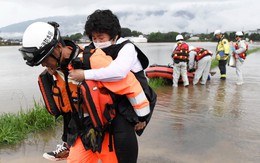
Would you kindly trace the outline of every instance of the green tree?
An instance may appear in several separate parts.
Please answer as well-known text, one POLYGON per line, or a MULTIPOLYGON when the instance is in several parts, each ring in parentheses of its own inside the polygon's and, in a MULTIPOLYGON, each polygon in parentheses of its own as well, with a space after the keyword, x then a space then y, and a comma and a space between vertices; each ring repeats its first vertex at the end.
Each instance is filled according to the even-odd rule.
POLYGON ((62 39, 66 39, 69 40, 70 38, 67 34, 66 36, 62 36, 62 39))
POLYGON ((121 28, 121 36, 123 37, 127 37, 132 36, 131 30, 128 28, 121 28))
POLYGON ((167 42, 175 42, 176 41, 176 37, 178 34, 178 32, 170 32, 166 33, 164 37, 166 43, 167 42))
POLYGON ((152 32, 148 37, 148 42, 159 42, 163 41, 163 34, 160 32, 152 32))
POLYGON ((258 33, 254 33, 250 35, 249 38, 251 40, 256 41, 260 41, 260 34, 258 33))
POLYGON ((155 32, 151 33, 148 37, 148 42, 172 42, 176 41, 175 38, 176 40, 176 36, 180 33, 176 32, 171 32, 165 33, 157 32, 153 33, 155 32))
POLYGON ((131 32, 131 35, 136 37, 140 35, 143 35, 143 33, 138 31, 135 31, 135 30, 131 32))
POLYGON ((199 40, 203 41, 207 41, 212 39, 212 35, 208 34, 200 34, 199 36, 199 40))
POLYGON ((81 38, 82 38, 83 35, 81 33, 77 33, 70 36, 71 41, 72 40, 75 41, 77 41, 81 38))

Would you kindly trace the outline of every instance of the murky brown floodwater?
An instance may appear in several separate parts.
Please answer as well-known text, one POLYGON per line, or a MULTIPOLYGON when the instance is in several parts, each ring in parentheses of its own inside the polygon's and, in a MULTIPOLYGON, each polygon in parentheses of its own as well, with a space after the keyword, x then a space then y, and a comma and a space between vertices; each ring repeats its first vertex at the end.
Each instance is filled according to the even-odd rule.
MULTIPOLYGON (((235 69, 228 67, 227 74, 228 76, 226 81, 219 80, 219 73, 217 68, 217 72, 205 86, 199 85, 186 88, 180 86, 176 89, 169 86, 156 90, 158 94, 158 102, 152 120, 144 133, 139 139, 139 163, 223 163, 255 163, 260 162, 260 110, 260 102, 259 98, 260 94, 260 74, 258 73, 260 65, 260 52, 249 55, 243 67, 245 85, 239 86, 235 85, 235 69)), ((33 135, 27 140, 21 144, 13 146, 0 146, 0 163, 28 163, 35 162, 39 163, 50 162, 42 158, 43 152, 53 150, 56 144, 60 142, 61 129, 60 125, 56 130, 52 130, 33 135)), ((211 45, 203 43, 207 46, 211 45)))

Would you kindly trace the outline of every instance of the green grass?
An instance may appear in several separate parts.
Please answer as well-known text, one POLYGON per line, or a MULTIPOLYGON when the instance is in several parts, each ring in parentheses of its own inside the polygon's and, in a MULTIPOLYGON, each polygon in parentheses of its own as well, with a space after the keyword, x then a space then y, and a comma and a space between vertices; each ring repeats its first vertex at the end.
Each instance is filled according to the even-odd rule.
POLYGON ((46 130, 50 127, 54 127, 57 125, 57 121, 55 120, 54 116, 51 116, 45 108, 43 104, 40 104, 35 102, 34 107, 31 109, 26 111, 22 110, 17 113, 18 114, 10 113, 5 113, 0 115, 0 145, 7 144, 14 144, 18 143, 27 138, 28 134, 38 131, 46 130))
POLYGON ((260 46, 259 48, 255 48, 247 51, 247 55, 249 55, 256 52, 260 50, 260 46))
POLYGON ((167 85, 169 81, 166 80, 162 78, 152 78, 150 79, 149 80, 149 85, 154 89, 156 89, 162 86, 163 86, 167 85))

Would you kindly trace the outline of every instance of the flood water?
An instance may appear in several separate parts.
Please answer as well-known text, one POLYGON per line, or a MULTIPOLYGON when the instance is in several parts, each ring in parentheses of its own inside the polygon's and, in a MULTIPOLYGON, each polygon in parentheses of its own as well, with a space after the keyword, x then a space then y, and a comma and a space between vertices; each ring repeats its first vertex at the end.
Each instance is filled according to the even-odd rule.
MULTIPOLYGON (((260 102, 259 98, 260 94, 260 74, 256 72, 260 70, 260 52, 249 55, 243 66, 244 81, 244 85, 236 86, 236 76, 234 68, 228 67, 227 72, 227 81, 221 81, 218 69, 212 70, 217 72, 206 85, 202 85, 190 86, 187 88, 181 86, 174 88, 167 86, 156 90, 158 97, 157 104, 151 121, 144 133, 139 139, 139 163, 248 163, 255 163, 260 162, 260 102)), ((41 99, 37 83, 37 77, 43 68, 31 68, 25 65, 20 56, 16 51, 19 47, 0 47, 0 52, 1 58, 0 63, 5 68, 0 71, 1 78, 0 83, 0 100, 1 104, 0 113, 7 112, 16 112, 20 110, 20 107, 24 108, 32 106, 33 102, 32 98, 41 99)), ((60 143, 61 129, 60 125, 56 129, 45 132, 30 135, 29 138, 20 144, 12 146, 0 146, 0 163, 25 163, 36 162, 41 163, 50 162, 42 158, 43 152, 54 150, 57 143, 60 143)), ((173 43, 147 43, 149 44, 137 44, 148 56, 150 60, 150 64, 166 64, 171 63, 170 56, 173 43)), ((206 48, 214 52, 216 43, 193 43, 192 45, 206 48)), ((250 47, 256 47, 260 45, 255 44, 250 47)))

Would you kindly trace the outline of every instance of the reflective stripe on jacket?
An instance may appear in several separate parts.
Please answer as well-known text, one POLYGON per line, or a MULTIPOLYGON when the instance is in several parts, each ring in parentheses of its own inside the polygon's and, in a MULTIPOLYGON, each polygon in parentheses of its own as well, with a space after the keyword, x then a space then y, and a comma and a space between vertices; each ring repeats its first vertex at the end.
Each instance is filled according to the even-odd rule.
POLYGON ((174 50, 172 56, 174 60, 187 61, 189 56, 189 48, 188 44, 187 44, 184 42, 179 42, 174 50))
POLYGON ((206 49, 197 47, 198 48, 196 48, 192 50, 196 52, 195 59, 197 61, 201 60, 202 58, 209 55, 212 56, 212 53, 211 53, 207 50, 206 49))
POLYGON ((218 42, 216 49, 217 53, 217 55, 220 55, 220 59, 223 60, 225 60, 229 57, 225 57, 224 53, 225 54, 227 54, 228 56, 230 49, 230 48, 228 40, 223 36, 218 42))

